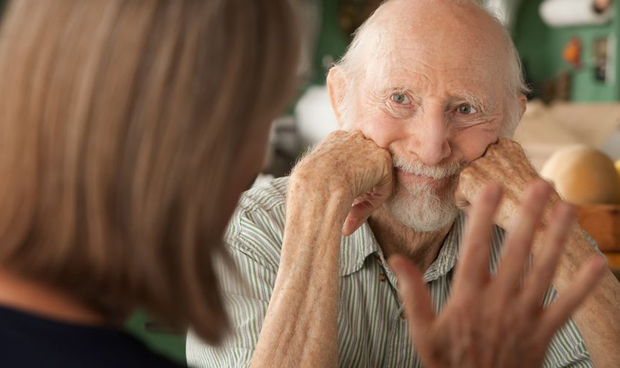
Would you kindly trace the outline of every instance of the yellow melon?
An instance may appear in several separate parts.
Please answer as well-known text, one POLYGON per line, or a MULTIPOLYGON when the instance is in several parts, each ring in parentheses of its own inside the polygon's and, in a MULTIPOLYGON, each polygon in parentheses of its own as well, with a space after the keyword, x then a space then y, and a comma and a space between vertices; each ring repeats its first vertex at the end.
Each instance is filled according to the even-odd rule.
POLYGON ((577 204, 620 204, 620 178, 612 160, 602 152, 586 146, 578 145, 559 150, 553 154, 545 164, 541 172, 541 176, 550 181, 561 195, 569 202, 577 204))

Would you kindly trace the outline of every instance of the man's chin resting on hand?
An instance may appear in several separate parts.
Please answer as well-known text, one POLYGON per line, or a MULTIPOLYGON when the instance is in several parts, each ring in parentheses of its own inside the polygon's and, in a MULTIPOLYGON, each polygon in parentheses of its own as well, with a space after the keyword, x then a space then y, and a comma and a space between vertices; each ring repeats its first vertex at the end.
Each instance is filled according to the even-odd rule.
MULTIPOLYGON (((490 183, 502 184, 503 194, 492 217, 496 221, 488 241, 491 271, 499 267, 505 235, 540 226, 538 232, 519 238, 523 244, 532 243, 533 259, 557 259, 557 269, 549 290, 536 304, 547 306, 559 295, 572 296, 572 281, 595 271, 585 265, 598 252, 577 224, 558 228, 566 236, 564 254, 550 256, 543 232, 565 217, 558 194, 538 182, 526 202, 528 187, 539 179, 518 144, 509 139, 525 110, 524 84, 518 57, 509 35, 495 18, 473 1, 441 0, 391 0, 382 5, 358 32, 347 54, 329 73, 328 82, 332 105, 343 130, 331 134, 299 163, 288 178, 275 179, 269 186, 244 193, 224 239, 242 277, 222 264, 222 285, 234 327, 229 339, 220 347, 206 346, 189 333, 187 345, 188 363, 198 367, 415 367, 432 365, 433 360, 416 349, 409 336, 421 327, 411 322, 397 291, 397 279, 386 259, 399 254, 417 267, 429 292, 432 309, 440 318, 456 287, 468 289, 468 283, 454 285, 455 273, 463 272, 465 280, 487 266, 459 271, 467 217, 474 210, 477 196, 482 204, 493 202, 493 189, 485 190, 490 183), (520 207, 537 215, 517 216, 520 207), (521 228, 515 219, 523 217, 521 228)), ((567 322, 543 343, 540 367, 612 367, 620 361, 620 286, 608 269, 602 271, 601 281, 567 322)), ((474 333, 462 356, 476 349, 492 351, 503 341, 517 335, 518 326, 511 325, 510 304, 501 305, 492 298, 477 301, 477 308, 494 311, 501 320, 496 339, 474 333)), ((458 326, 476 332, 487 323, 483 317, 458 326)), ((484 367, 526 367, 488 359, 487 364, 460 365, 484 367)), ((545 317, 545 307, 531 317, 545 317)), ((508 292, 505 300, 518 297, 508 292)))

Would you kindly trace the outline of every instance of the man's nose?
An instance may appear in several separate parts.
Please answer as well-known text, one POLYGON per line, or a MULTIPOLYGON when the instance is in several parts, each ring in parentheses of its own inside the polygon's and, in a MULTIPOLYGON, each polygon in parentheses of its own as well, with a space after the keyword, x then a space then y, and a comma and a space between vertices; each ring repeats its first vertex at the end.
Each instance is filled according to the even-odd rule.
POLYGON ((450 129, 444 113, 444 109, 439 106, 434 106, 425 109, 424 113, 417 122, 413 122, 416 126, 412 135, 409 140, 409 150, 415 153, 423 164, 434 166, 440 163, 451 155, 450 139, 450 129))

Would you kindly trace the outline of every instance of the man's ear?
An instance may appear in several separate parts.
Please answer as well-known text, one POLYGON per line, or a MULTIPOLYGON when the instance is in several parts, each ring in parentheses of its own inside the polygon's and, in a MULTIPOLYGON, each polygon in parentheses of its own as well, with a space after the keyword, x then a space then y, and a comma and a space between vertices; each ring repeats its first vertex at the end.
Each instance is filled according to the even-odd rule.
POLYGON ((527 97, 522 93, 520 93, 518 97, 519 98, 520 106, 520 118, 523 116, 527 108, 527 97))
POLYGON ((340 67, 334 65, 329 71, 326 82, 330 98, 331 105, 339 125, 342 127, 343 123, 341 120, 341 115, 339 109, 340 104, 345 96, 346 90, 346 83, 344 77, 344 73, 340 67))

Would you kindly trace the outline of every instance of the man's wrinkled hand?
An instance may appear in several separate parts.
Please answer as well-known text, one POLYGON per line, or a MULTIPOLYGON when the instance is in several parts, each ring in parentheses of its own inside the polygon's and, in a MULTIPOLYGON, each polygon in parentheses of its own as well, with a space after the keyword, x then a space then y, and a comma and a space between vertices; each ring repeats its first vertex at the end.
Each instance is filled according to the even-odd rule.
POLYGON ((534 257, 528 271, 524 274, 529 258, 536 228, 541 218, 545 204, 551 192, 550 185, 538 180, 526 192, 515 227, 506 240, 501 261, 495 276, 489 272, 490 238, 493 220, 501 199, 501 189, 498 185, 484 186, 473 202, 455 276, 451 297, 441 314, 435 315, 430 295, 418 270, 405 258, 395 256, 390 259, 390 265, 398 278, 399 290, 402 296, 413 342, 425 366, 429 368, 492 368, 533 368, 541 366, 549 344, 554 334, 568 319, 602 277, 605 267, 602 257, 596 256, 584 265, 573 280, 572 284, 547 308, 541 305, 551 282, 566 240, 568 230, 575 220, 570 206, 560 202, 553 210, 551 223, 544 235, 546 247, 534 257))
POLYGON ((291 176, 291 182, 296 186, 301 186, 305 189, 299 192, 307 196, 313 193, 325 196, 342 196, 344 203, 347 207, 348 214, 343 226, 343 235, 350 235, 366 221, 368 217, 391 196, 393 184, 392 161, 390 153, 377 145, 358 131, 352 133, 341 130, 332 133, 318 146, 301 160, 294 170, 291 176))
MULTIPOLYGON (((496 219, 499 226, 510 231, 511 221, 529 184, 540 177, 527 158, 521 146, 515 141, 508 139, 500 139, 497 143, 490 145, 484 155, 470 163, 460 174, 458 186, 455 195, 457 206, 466 212, 471 202, 485 186, 491 183, 501 183, 504 187, 504 195, 496 219)), ((555 203, 555 192, 551 199, 555 203)))

